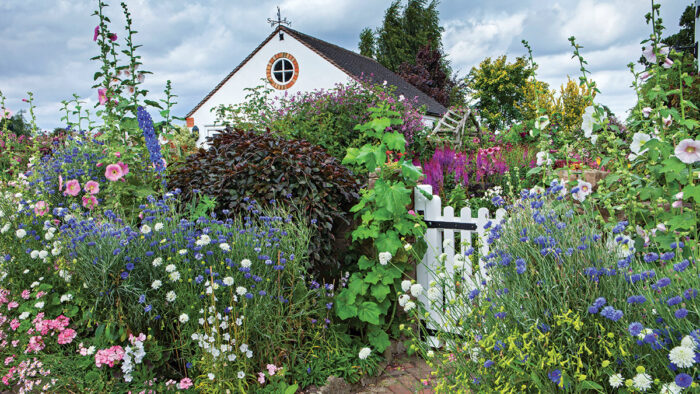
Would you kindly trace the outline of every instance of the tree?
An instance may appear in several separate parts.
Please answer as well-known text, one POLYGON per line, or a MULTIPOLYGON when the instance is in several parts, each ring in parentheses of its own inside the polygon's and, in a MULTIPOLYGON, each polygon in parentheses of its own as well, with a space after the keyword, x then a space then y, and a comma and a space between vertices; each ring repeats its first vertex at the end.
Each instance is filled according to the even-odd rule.
POLYGON ((23 135, 29 137, 32 133, 32 126, 25 119, 23 115, 25 111, 21 110, 19 112, 10 118, 0 119, 0 131, 6 126, 8 131, 18 136, 22 136, 23 135))
POLYGON ((523 120, 523 112, 518 108, 523 106, 528 79, 534 74, 535 69, 531 68, 524 57, 517 57, 513 63, 507 63, 506 54, 493 61, 490 57, 482 61, 478 67, 472 68, 465 81, 467 94, 475 101, 475 107, 479 110, 482 120, 491 130, 506 128, 514 122, 523 120))
MULTIPOLYGON (((424 46, 429 44, 431 48, 442 51, 441 35, 444 29, 439 26, 439 14, 437 10, 438 0, 433 0, 429 3, 425 0, 408 0, 406 6, 402 8, 400 0, 394 0, 386 11, 382 26, 373 33, 369 28, 365 28, 360 35, 360 54, 373 58, 392 71, 397 72, 401 64, 405 62, 414 64, 416 55, 424 46)), ((449 74, 448 64, 443 59, 445 72, 449 74)))
POLYGON ((439 50, 433 49, 427 43, 416 55, 415 60, 415 64, 405 62, 400 65, 399 70, 399 74, 402 78, 416 87, 440 103, 445 106, 449 106, 452 96, 453 91, 457 85, 456 81, 452 80, 444 71, 442 65, 442 54, 439 50))
POLYGON ((374 34, 369 28, 364 28, 360 34, 360 41, 359 46, 360 54, 370 58, 374 58, 375 47, 375 43, 374 34))
POLYGON ((681 16, 679 23, 680 28, 679 32, 662 39, 662 42, 680 51, 688 52, 692 52, 695 43, 694 34, 695 12, 695 7, 692 5, 688 5, 681 16))

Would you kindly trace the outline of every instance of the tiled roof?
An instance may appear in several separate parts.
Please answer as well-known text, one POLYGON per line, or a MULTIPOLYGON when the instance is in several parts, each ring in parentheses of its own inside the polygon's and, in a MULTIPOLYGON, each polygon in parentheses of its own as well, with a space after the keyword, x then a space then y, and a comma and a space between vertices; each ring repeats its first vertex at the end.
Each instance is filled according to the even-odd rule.
POLYGON ((396 87, 396 94, 411 99, 415 97, 419 105, 426 105, 428 115, 440 116, 447 111, 445 107, 429 96, 393 72, 374 60, 338 46, 294 30, 284 26, 280 26, 269 36, 240 64, 230 73, 196 106, 185 117, 190 117, 198 109, 217 91, 242 67, 273 37, 281 30, 293 37, 356 80, 362 79, 376 83, 386 83, 396 87))

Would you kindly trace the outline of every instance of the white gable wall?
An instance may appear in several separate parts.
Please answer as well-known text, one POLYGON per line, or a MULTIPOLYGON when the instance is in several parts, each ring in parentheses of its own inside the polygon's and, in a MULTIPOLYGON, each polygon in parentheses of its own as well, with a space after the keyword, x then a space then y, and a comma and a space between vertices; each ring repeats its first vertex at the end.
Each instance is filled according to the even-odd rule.
MULTIPOLYGON (((272 38, 217 91, 199 108, 192 115, 195 124, 199 130, 199 135, 198 145, 203 145, 206 137, 212 133, 216 115, 210 110, 222 104, 229 105, 243 102, 247 93, 244 88, 252 88, 261 84, 261 78, 266 78, 266 68, 270 59, 277 53, 286 52, 294 56, 299 65, 298 78, 292 87, 286 90, 290 94, 294 94, 300 91, 312 91, 318 89, 331 89, 338 83, 344 83, 352 80, 347 74, 291 36, 285 33, 284 40, 280 40, 278 34, 272 38)), ((278 90, 279 95, 284 94, 285 90, 278 90)))

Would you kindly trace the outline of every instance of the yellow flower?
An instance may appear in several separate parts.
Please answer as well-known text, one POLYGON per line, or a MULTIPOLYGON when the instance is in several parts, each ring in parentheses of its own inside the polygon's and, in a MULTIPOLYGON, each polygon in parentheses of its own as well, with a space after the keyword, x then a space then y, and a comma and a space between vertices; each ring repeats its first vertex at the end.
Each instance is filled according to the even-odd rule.
POLYGON ((578 376, 579 381, 583 381, 586 380, 587 376, 588 375, 582 374, 578 376))
POLYGON ((637 365, 636 370, 639 373, 643 373, 645 372, 645 368, 642 366, 638 366, 637 365))
POLYGON ((610 362, 608 360, 604 360, 602 363, 602 367, 604 368, 610 365, 610 362))
POLYGON ((628 379, 625 382, 625 384, 627 387, 631 387, 633 384, 634 383, 632 379, 628 379))

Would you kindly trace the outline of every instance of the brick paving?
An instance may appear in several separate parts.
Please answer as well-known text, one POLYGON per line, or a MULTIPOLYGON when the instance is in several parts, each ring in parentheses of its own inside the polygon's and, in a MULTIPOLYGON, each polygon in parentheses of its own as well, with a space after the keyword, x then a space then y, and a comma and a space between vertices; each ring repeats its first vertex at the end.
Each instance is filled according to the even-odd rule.
POLYGON ((417 393, 424 394, 432 394, 434 392, 430 383, 430 375, 431 369, 422 359, 415 357, 404 357, 395 359, 386 366, 383 372, 375 378, 373 382, 363 387, 353 387, 350 392, 360 394, 378 393, 411 394, 417 393))

